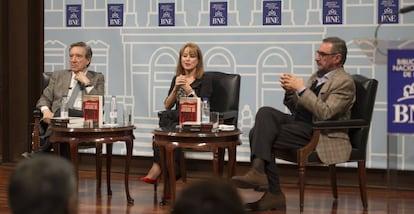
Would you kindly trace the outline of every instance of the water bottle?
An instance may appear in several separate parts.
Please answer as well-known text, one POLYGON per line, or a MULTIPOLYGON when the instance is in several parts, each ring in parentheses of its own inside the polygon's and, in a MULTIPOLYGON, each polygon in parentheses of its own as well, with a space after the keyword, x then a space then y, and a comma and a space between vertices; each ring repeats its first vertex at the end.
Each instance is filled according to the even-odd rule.
POLYGON ((63 118, 68 118, 69 114, 68 116, 68 99, 67 95, 63 95, 65 96, 62 96, 61 106, 60 113, 60 117, 63 118))
POLYGON ((111 97, 110 110, 110 124, 117 124, 117 104, 116 97, 114 96, 111 97))
POLYGON ((209 123, 210 121, 210 107, 209 103, 208 98, 203 98, 202 107, 201 123, 209 123))

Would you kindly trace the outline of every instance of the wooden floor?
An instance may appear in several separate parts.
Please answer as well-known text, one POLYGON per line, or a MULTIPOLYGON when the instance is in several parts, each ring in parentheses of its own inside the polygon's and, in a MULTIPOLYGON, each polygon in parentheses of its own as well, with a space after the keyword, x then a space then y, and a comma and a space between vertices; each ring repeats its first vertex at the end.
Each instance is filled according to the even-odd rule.
MULTIPOLYGON (((134 205, 127 205, 124 189, 123 174, 117 173, 112 173, 112 188, 113 192, 112 196, 107 196, 105 183, 104 179, 100 197, 96 193, 95 173, 92 171, 80 171, 79 190, 79 213, 113 214, 124 213, 143 213, 147 214, 158 213, 169 213, 170 205, 162 206, 159 205, 162 190, 161 186, 155 194, 152 186, 138 181, 142 175, 134 174, 130 175, 130 188, 131 194, 135 201, 134 205)), ((414 191, 388 191, 385 189, 369 189, 368 194, 368 200, 369 206, 367 211, 363 211, 358 188, 348 187, 338 187, 339 198, 337 203, 333 200, 329 186, 316 186, 307 185, 305 192, 305 204, 304 213, 329 213, 333 214, 392 213, 398 213, 405 214, 414 213, 414 191)), ((13 169, 11 166, 0 166, 0 214, 6 214, 11 213, 7 201, 7 185, 10 174, 13 169)), ((285 184, 281 186, 287 198, 287 212, 255 212, 258 213, 299 213, 299 199, 297 186, 292 184, 285 184)), ((260 197, 262 193, 249 190, 240 190, 240 194, 245 202, 255 201, 260 197)), ((177 190, 178 192, 187 185, 203 178, 189 178, 186 185, 180 181, 177 182, 177 190)))

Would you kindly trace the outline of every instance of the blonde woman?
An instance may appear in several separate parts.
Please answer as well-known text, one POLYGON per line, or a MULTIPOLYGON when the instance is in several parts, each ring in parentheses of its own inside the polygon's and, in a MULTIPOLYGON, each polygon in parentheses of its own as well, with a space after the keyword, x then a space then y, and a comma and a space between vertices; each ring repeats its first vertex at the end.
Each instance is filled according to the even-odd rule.
MULTIPOLYGON (((178 104, 180 97, 198 97, 210 99, 212 92, 212 87, 211 78, 204 78, 203 57, 200 48, 195 43, 186 43, 181 49, 179 55, 179 60, 177 64, 175 75, 172 80, 168 95, 164 102, 165 109, 167 110, 168 118, 160 118, 160 128, 174 128, 177 123, 178 125, 178 104)), ((152 184, 157 184, 161 174, 161 170, 159 162, 159 152, 158 148, 154 148, 154 161, 152 166, 146 176, 141 178, 141 181, 152 184)), ((180 177, 180 168, 176 160, 177 179, 180 177)), ((179 159, 180 150, 176 150, 175 154, 178 161, 179 159)))

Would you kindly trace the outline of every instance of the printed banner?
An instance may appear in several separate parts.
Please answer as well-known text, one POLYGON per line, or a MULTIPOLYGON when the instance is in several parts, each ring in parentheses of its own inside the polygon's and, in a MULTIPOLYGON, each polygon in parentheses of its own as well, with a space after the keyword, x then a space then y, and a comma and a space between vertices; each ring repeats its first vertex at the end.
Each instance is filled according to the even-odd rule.
POLYGON ((414 50, 388 50, 388 133, 414 133, 414 50))
POLYGON ((159 20, 159 26, 175 26, 175 3, 159 3, 159 12, 158 16, 159 20))
POLYGON ((281 25, 282 18, 281 11, 281 6, 282 2, 279 0, 277 1, 264 1, 263 4, 263 25, 281 25))
POLYGON ((378 24, 394 24, 399 23, 398 9, 399 7, 399 0, 379 0, 378 3, 378 24))
POLYGON ((323 3, 323 24, 342 24, 343 16, 342 10, 343 6, 342 0, 324 0, 323 3))
POLYGON ((227 24, 227 15, 228 17, 227 8, 227 2, 210 2, 210 26, 226 26, 227 24))
POLYGON ((123 4, 108 4, 107 9, 108 7, 108 14, 107 12, 108 18, 108 26, 111 27, 116 27, 123 26, 123 19, 124 9, 123 4))
POLYGON ((82 15, 81 5, 80 4, 78 5, 66 5, 66 26, 69 27, 81 27, 82 15))

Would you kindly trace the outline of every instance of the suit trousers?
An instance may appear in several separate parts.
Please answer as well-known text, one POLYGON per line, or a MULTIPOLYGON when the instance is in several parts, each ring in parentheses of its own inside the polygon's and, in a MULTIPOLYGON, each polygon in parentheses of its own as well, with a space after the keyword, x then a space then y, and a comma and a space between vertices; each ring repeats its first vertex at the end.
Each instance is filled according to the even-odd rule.
POLYGON ((312 135, 312 126, 305 122, 294 120, 294 116, 280 111, 271 107, 261 107, 256 115, 254 127, 250 131, 249 135, 251 154, 251 160, 258 158, 264 160, 264 169, 268 179, 269 185, 269 191, 275 193, 280 193, 280 185, 275 158, 276 158, 273 151, 287 149, 297 149, 302 147, 309 143, 312 135))

